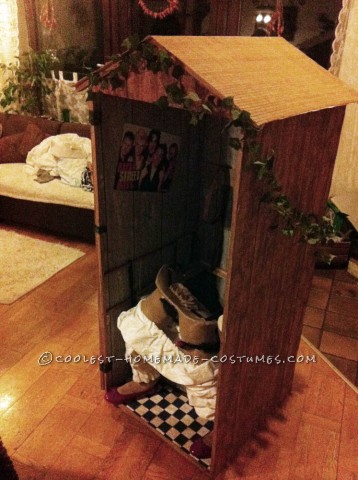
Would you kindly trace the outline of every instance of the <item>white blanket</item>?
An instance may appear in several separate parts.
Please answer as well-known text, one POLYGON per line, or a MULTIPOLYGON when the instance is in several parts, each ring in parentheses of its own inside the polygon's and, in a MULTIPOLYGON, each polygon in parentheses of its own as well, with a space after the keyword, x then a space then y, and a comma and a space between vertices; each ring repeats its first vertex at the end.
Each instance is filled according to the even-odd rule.
POLYGON ((25 163, 9 163, 5 164, 0 164, 0 195, 20 199, 46 203, 58 204, 94 210, 94 197, 93 193, 84 190, 80 188, 74 188, 64 184, 58 179, 53 180, 48 183, 39 183, 26 173, 26 167, 25 163))
MULTIPOLYGON (((197 415, 210 420, 214 420, 216 399, 217 365, 210 360, 200 363, 189 362, 184 353, 150 320, 144 315, 141 309, 141 301, 137 306, 119 316, 117 324, 126 344, 126 354, 131 355, 134 351, 141 355, 156 370, 167 379, 186 387, 189 403, 195 408, 197 415)), ((145 378, 145 374, 132 366, 134 380, 148 383, 153 377, 145 378)))
POLYGON ((27 170, 30 175, 35 176, 40 169, 48 171, 53 176, 60 177, 62 182, 69 186, 81 187, 81 175, 88 163, 92 161, 91 148, 91 142, 88 138, 81 137, 76 134, 69 133, 49 137, 36 146, 28 153, 26 161, 27 166, 27 170))

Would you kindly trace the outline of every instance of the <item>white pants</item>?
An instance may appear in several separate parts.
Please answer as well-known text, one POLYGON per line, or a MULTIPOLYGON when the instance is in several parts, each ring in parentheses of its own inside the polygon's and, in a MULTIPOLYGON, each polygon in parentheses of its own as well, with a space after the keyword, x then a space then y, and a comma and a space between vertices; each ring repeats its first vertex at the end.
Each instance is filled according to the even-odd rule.
POLYGON ((217 367, 212 361, 208 360, 202 363, 197 363, 189 360, 188 356, 175 345, 172 340, 149 319, 143 313, 141 309, 141 301, 137 306, 119 315, 117 324, 126 344, 126 355, 130 357, 134 351, 157 371, 149 370, 154 373, 149 373, 144 369, 140 370, 140 364, 136 364, 136 357, 131 359, 131 363, 134 381, 147 383, 162 375, 167 379, 186 387, 189 404, 193 406, 198 416, 211 420, 214 420, 216 399, 217 367))

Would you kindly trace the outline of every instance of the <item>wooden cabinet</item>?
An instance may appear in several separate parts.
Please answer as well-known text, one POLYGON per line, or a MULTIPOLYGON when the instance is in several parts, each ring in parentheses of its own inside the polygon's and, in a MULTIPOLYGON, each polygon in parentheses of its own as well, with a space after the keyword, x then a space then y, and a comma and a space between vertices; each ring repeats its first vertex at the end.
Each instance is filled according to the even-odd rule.
MULTIPOLYGON (((217 476, 235 457, 239 449, 286 398, 291 388, 295 365, 286 359, 296 355, 302 328, 302 318, 309 291, 314 265, 313 248, 295 237, 287 237, 271 227, 279 222, 277 214, 261 201, 266 185, 257 179, 254 170, 246 168, 248 151, 238 152, 228 146, 229 133, 221 134, 225 119, 209 115, 197 126, 189 126, 189 114, 180 108, 161 110, 151 103, 163 93, 163 77, 147 72, 138 75, 133 72, 124 88, 96 93, 93 104, 94 118, 101 120, 92 128, 95 153, 97 246, 100 260, 100 317, 102 354, 123 357, 124 344, 116 325, 118 314, 134 304, 142 293, 153 288, 156 274, 162 264, 167 263, 184 267, 194 261, 200 261, 226 272, 224 290, 224 318, 221 354, 230 357, 254 357, 253 361, 220 362, 212 464, 213 476, 217 476), (180 139, 180 156, 172 188, 166 193, 116 190, 114 184, 121 140, 128 125, 165 132, 180 139), (227 213, 211 223, 206 221, 203 214, 213 180, 220 177, 227 188, 232 187, 232 202, 227 202, 227 213), (257 360, 263 356, 278 357, 282 363, 257 360)), ((249 111, 260 128, 258 139, 263 153, 275 150, 274 170, 284 192, 298 209, 318 215, 324 214, 346 103, 357 101, 357 94, 314 64, 282 39, 227 37, 158 37, 149 40, 168 52, 185 70, 188 84, 202 95, 210 94, 222 98, 233 94, 235 105, 249 111)), ((104 378, 105 386, 123 383, 128 373, 125 362, 116 362, 104 378)))

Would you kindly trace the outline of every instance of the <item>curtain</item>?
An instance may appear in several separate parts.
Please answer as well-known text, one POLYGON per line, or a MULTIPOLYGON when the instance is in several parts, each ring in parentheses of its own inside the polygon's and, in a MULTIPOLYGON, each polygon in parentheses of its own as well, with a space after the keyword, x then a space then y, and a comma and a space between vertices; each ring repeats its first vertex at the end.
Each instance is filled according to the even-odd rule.
POLYGON ((57 79, 54 72, 52 72, 52 78, 47 80, 47 82, 53 93, 46 97, 45 101, 46 107, 46 111, 52 118, 63 122, 63 111, 68 109, 71 122, 77 122, 85 124, 89 124, 89 113, 88 106, 86 101, 87 91, 79 92, 76 91, 75 84, 78 80, 77 74, 73 74, 73 80, 65 80, 63 77, 63 72, 59 72, 59 78, 57 79))
MULTIPOLYGON (((336 38, 333 45, 333 53, 331 59, 331 72, 335 74, 342 80, 358 91, 358 0, 345 0, 339 18, 339 23, 336 30, 336 38)), ((333 177, 331 189, 331 196, 349 192, 358 191, 358 105, 347 106, 333 177)))

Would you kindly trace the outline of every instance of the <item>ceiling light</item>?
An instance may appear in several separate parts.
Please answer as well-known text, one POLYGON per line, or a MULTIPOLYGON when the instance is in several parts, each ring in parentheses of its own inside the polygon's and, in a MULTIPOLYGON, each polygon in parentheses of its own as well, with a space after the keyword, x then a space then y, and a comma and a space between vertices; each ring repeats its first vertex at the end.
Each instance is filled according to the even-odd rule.
POLYGON ((268 15, 265 15, 263 19, 264 23, 266 23, 266 24, 270 22, 272 18, 271 15, 267 14, 268 15))

